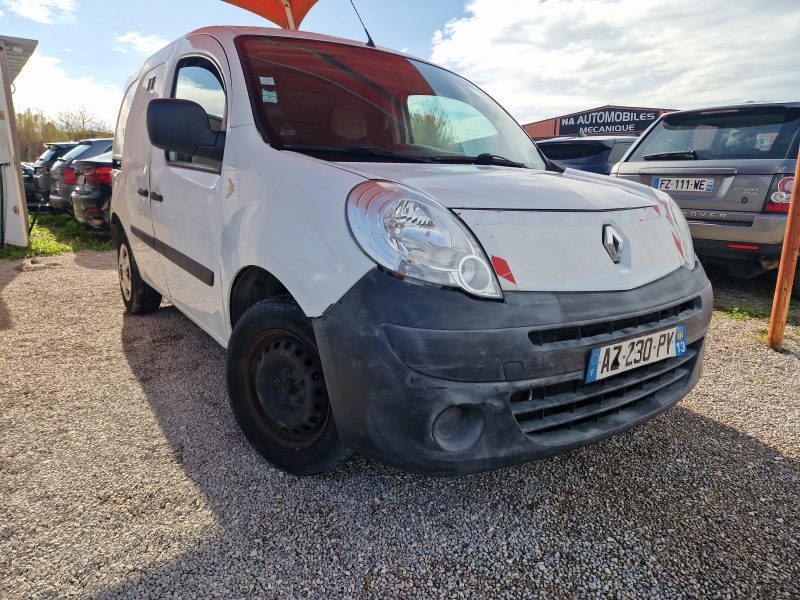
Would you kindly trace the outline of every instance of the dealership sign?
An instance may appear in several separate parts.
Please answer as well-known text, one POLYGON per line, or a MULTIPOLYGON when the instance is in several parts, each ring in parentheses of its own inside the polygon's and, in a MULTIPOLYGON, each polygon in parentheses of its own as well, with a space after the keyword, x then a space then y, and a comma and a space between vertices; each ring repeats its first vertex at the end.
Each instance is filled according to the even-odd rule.
POLYGON ((637 134, 642 132, 659 117, 662 111, 646 109, 610 108, 604 108, 561 117, 557 120, 559 128, 557 134, 561 136, 570 135, 637 134))

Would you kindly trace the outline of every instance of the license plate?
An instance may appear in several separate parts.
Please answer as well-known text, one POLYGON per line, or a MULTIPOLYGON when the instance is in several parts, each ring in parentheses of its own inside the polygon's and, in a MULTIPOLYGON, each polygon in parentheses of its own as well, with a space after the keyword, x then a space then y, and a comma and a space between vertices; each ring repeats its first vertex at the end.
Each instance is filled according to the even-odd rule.
POLYGON ((684 178, 662 177, 655 177, 652 186, 657 189, 667 191, 698 193, 709 193, 714 191, 714 178, 684 178))
POLYGON ((683 356, 687 353, 685 325, 680 325, 674 328, 626 340, 609 345, 593 349, 590 356, 585 383, 590 383, 610 377, 642 366, 650 364, 672 357, 683 356))

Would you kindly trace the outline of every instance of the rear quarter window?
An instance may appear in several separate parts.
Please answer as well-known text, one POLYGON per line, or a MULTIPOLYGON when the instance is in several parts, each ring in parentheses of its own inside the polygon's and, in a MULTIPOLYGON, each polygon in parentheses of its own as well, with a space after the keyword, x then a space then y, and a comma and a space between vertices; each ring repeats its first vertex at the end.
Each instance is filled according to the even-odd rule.
POLYGON ((613 163, 619 162, 634 142, 616 142, 608 158, 608 162, 613 163))

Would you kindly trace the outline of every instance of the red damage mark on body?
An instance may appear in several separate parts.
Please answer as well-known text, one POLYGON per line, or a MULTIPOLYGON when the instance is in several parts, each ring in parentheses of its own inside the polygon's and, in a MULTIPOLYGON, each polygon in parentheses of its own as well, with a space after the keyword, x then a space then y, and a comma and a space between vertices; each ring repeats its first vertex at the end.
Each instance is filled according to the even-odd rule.
POLYGON ((491 262, 493 267, 498 277, 504 278, 512 283, 517 284, 515 279, 506 260, 502 258, 495 256, 491 256, 491 262))
POLYGON ((676 246, 679 252, 683 258, 685 258, 684 249, 683 251, 682 245, 679 239, 673 234, 672 235, 673 239, 676 246))

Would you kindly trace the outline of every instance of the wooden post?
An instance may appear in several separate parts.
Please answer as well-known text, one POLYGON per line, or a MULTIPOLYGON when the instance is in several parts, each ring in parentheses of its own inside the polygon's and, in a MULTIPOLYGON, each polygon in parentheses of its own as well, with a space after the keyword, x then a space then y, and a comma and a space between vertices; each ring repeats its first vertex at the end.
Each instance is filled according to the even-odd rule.
POLYGON ((773 349, 777 349, 781 344, 783 340, 794 281, 800 249, 800 152, 797 161, 783 246, 771 316, 768 338, 768 345, 773 349))

